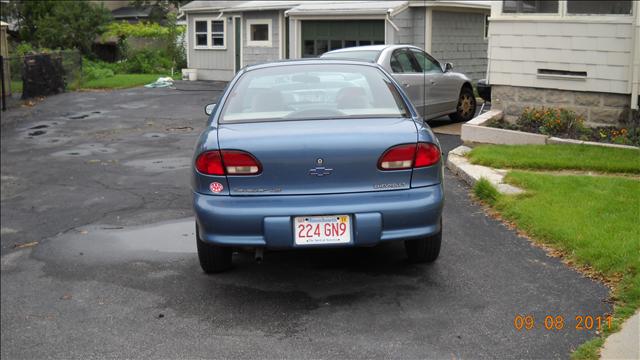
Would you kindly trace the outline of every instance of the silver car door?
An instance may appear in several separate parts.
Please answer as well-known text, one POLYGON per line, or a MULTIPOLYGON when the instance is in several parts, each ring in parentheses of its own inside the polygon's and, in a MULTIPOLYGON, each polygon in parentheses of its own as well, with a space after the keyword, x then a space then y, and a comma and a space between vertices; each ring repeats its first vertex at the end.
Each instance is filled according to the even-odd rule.
POLYGON ((457 80, 448 74, 443 72, 442 68, 438 61, 422 50, 411 48, 412 53, 423 69, 427 79, 426 83, 428 88, 427 92, 432 99, 433 103, 431 110, 433 114, 446 114, 455 112, 458 98, 457 80))
POLYGON ((390 58, 390 65, 393 76, 400 84, 409 97, 412 103, 420 115, 425 114, 425 97, 422 74, 421 70, 413 58, 405 48, 394 50, 390 58))
POLYGON ((430 64, 422 51, 414 48, 409 48, 409 52, 412 56, 419 67, 421 74, 421 84, 425 98, 425 108, 426 116, 422 116, 426 119, 431 119, 435 117, 439 114, 438 105, 441 101, 438 97, 439 95, 434 86, 437 80, 434 73, 430 69, 430 64))

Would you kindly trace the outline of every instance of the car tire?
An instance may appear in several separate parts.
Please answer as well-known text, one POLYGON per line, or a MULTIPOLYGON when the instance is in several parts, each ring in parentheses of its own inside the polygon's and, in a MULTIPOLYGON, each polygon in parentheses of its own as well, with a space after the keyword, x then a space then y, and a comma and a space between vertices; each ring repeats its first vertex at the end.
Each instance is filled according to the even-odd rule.
POLYGON ((408 259, 412 263, 430 263, 435 261, 439 255, 441 246, 442 230, 435 235, 425 238, 405 241, 405 248, 408 259))
POLYGON ((228 247, 220 246, 204 242, 200 237, 198 227, 196 224, 196 237, 198 257, 202 270, 207 274, 219 273, 227 270, 232 267, 232 248, 228 247))
POLYGON ((468 121, 472 119, 475 115, 476 109, 476 101, 475 97, 471 88, 465 86, 461 90, 458 101, 457 107, 455 112, 449 115, 450 119, 454 121, 468 121))

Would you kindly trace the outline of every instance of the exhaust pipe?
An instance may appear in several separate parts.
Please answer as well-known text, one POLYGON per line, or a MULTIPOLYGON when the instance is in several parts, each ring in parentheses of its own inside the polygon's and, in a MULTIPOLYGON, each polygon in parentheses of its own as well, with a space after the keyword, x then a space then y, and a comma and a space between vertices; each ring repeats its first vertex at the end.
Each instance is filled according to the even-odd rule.
POLYGON ((256 248, 254 257, 256 262, 258 263, 262 263, 263 259, 263 248, 256 248))

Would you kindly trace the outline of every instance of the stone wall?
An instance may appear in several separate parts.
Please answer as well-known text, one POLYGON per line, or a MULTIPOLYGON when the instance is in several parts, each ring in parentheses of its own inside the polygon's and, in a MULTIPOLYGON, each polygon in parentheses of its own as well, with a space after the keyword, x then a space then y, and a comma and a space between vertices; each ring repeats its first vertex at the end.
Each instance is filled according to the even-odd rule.
POLYGON ((563 107, 574 111, 585 119, 586 124, 590 126, 603 126, 620 125, 629 121, 630 95, 620 94, 592 92, 584 92, 500 85, 492 85, 492 108, 503 110, 505 120, 514 121, 523 111, 525 107, 563 107))

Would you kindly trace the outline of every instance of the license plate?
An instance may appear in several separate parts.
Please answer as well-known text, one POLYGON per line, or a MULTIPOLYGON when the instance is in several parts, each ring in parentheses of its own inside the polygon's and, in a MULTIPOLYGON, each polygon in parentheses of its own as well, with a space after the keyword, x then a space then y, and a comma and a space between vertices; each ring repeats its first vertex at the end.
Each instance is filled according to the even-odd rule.
POLYGON ((330 244, 343 244, 351 242, 351 227, 349 215, 325 215, 323 216, 307 216, 294 218, 294 227, 295 245, 301 245, 330 244))

